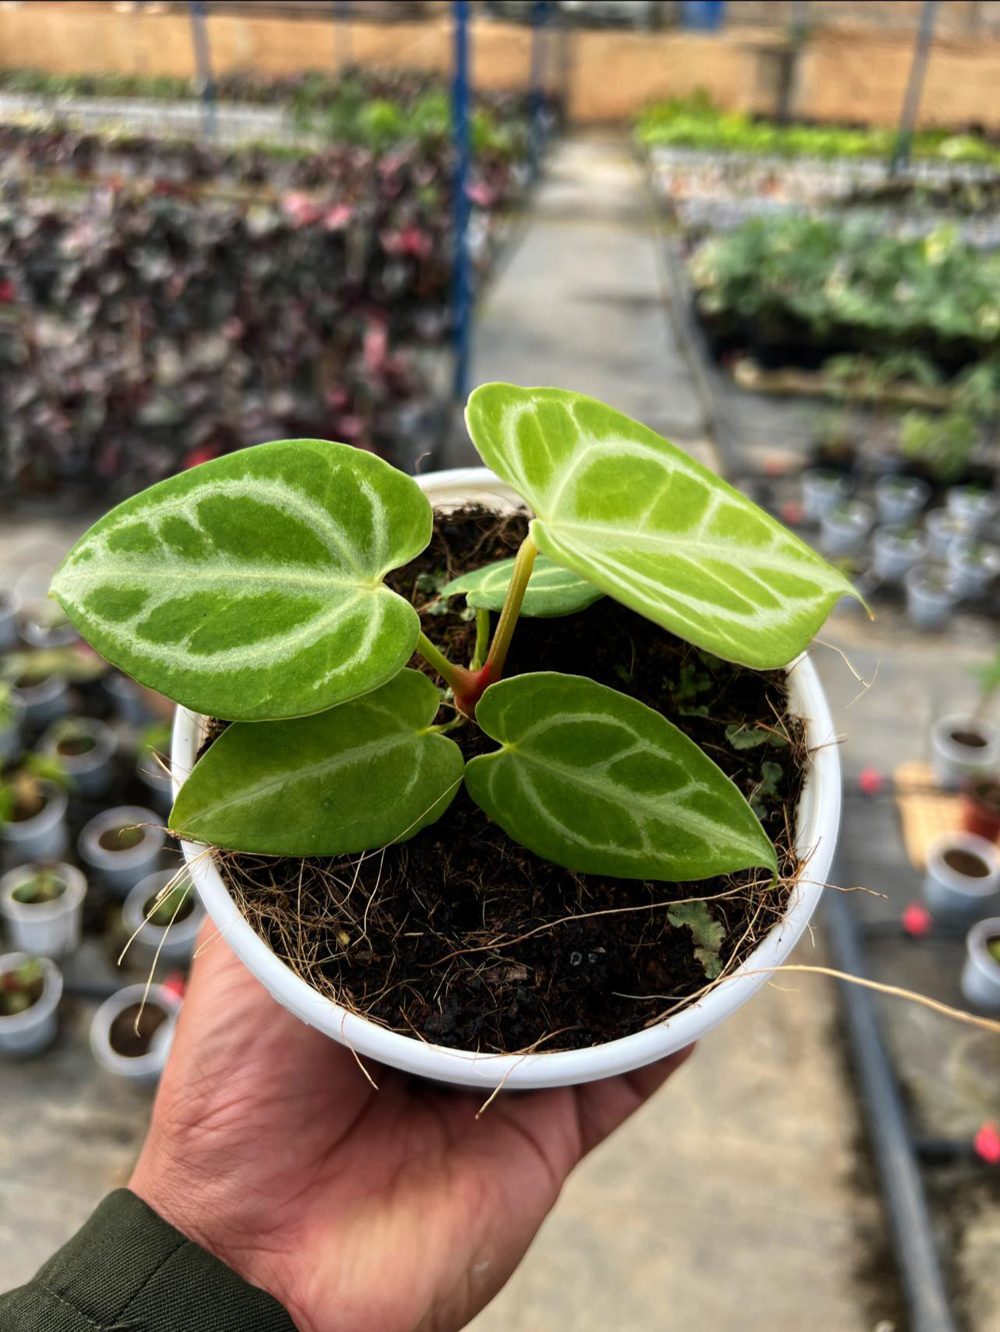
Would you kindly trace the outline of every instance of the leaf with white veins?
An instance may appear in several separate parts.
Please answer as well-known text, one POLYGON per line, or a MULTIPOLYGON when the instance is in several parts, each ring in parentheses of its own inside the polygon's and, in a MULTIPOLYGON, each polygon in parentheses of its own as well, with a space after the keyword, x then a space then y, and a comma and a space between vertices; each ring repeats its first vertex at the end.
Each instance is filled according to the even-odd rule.
POLYGON ((786 528, 705 467, 643 425, 585 395, 551 388, 524 388, 500 383, 479 386, 471 395, 466 414, 470 435, 483 460, 528 502, 536 515, 529 530, 539 550, 630 608, 694 644, 728 660, 757 668, 784 666, 806 648, 838 598, 856 593, 847 579, 786 528))
POLYGON ((230 720, 261 720, 312 714, 374 689, 397 673, 412 654, 420 629, 415 608, 382 584, 384 576, 422 551, 430 539, 433 510, 417 483, 375 456, 343 444, 293 439, 250 448, 183 472, 122 503, 93 526, 73 547, 54 579, 52 591, 77 629, 102 655, 136 679, 194 710, 230 720))
POLYGON ((339 855, 360 852, 407 839, 442 816, 461 784, 464 759, 456 743, 430 729, 441 699, 430 679, 408 668, 376 691, 315 716, 271 723, 235 724, 227 728, 200 759, 178 795, 169 820, 170 829, 183 838, 246 852, 290 856, 339 855))
POLYGON ((701 879, 760 865, 777 872, 776 852, 743 795, 722 771, 687 737, 660 714, 624 694, 581 677, 546 672, 516 676, 488 687, 477 707, 476 721, 503 748, 471 759, 466 768, 466 784, 472 799, 515 840, 544 858, 574 871, 628 878, 678 881, 701 879))
MULTIPOLYGON (((537 556, 521 605, 520 613, 526 617, 551 618, 569 615, 587 607, 603 595, 601 591, 573 572, 543 556, 537 556)), ((447 597, 465 593, 467 604, 474 609, 485 609, 498 612, 502 609, 516 560, 512 557, 458 576, 441 589, 441 597, 447 597)))

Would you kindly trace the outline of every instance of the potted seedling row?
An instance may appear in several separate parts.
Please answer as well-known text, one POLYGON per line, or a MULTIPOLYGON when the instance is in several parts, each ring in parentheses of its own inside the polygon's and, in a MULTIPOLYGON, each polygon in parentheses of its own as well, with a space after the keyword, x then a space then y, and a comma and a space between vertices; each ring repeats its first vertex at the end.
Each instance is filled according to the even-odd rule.
POLYGON ((123 922, 129 939, 166 962, 182 963, 191 957, 198 932, 204 919, 204 912, 188 873, 167 870, 153 873, 140 880, 129 893, 123 905, 123 922))
POLYGON ((86 881, 79 869, 67 864, 36 864, 21 865, 0 878, 0 913, 4 917, 11 940, 15 947, 29 953, 49 957, 59 957, 71 952, 79 945, 83 903, 86 892, 86 881))
POLYGON ((61 973, 52 961, 43 957, 33 957, 23 952, 13 952, 0 957, 0 1053, 16 1056, 26 1056, 38 1053, 47 1048, 55 1037, 57 1026, 57 1010, 63 986, 61 973))
POLYGON ((159 815, 147 808, 132 806, 117 806, 101 812, 88 821, 80 832, 77 847, 79 857, 93 871, 96 878, 111 892, 124 898, 135 884, 155 869, 165 842, 165 834, 159 815))
POLYGON ((638 1067, 690 1043, 743 1003, 790 952, 813 912, 835 848, 840 776, 831 718, 805 649, 835 602, 854 592, 843 575, 749 500, 652 431, 593 399, 565 391, 487 384, 471 396, 466 421, 485 468, 410 478, 371 454, 321 440, 282 441, 243 451, 163 482, 103 517, 72 549, 52 589, 77 629, 117 667, 178 702, 172 758, 176 796, 168 827, 183 840, 191 877, 216 926, 247 965, 290 1011, 361 1054, 444 1082, 513 1088, 572 1084, 638 1067), (417 971, 425 958, 425 993, 387 999, 386 970, 417 971), (557 922, 584 902, 604 918, 562 933, 557 922), (511 925, 532 922, 536 944, 510 953, 511 925), (652 954, 631 937, 638 910, 657 941, 652 954), (746 937, 747 903, 769 923, 746 937), (437 1003, 445 980, 462 994, 437 1003), (666 1010, 659 993, 682 996, 666 1010))
POLYGON ((179 1004, 175 990, 160 984, 136 984, 124 988, 108 998, 95 1012, 90 1029, 90 1044, 95 1060, 108 1073, 139 1086, 155 1082, 163 1071, 171 1047, 179 1004))
POLYGON ((961 978, 962 992, 970 1004, 987 1012, 1000 1012, 1000 916, 978 921, 969 931, 966 942, 967 955, 961 978))
POLYGON ((59 761, 40 754, 33 753, 25 756, 14 769, 0 777, 0 836, 21 861, 55 862, 61 860, 67 845, 66 813, 67 807, 67 777, 59 761))

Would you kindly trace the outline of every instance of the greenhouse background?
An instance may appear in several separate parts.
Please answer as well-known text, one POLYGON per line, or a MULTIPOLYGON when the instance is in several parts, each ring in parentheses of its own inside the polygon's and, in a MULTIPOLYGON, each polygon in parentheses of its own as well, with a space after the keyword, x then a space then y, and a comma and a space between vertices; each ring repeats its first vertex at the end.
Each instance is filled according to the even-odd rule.
MULTIPOLYGON (((0 883, 3 946, 54 957, 63 984, 57 1034, 37 1057, 0 1062, 0 1290, 23 1283, 129 1172, 148 1124, 154 1082, 128 1076, 92 1034, 101 1003, 154 975, 169 1006, 180 1002, 201 908, 164 948, 143 912, 181 863, 177 843, 156 828, 117 865, 97 838, 110 809, 168 814, 169 707, 90 654, 45 594, 66 549, 102 512, 152 483, 270 439, 344 441, 416 474, 477 463, 462 416, 469 390, 486 381, 563 386, 604 400, 669 438, 781 520, 848 575, 875 615, 844 599, 811 650, 835 720, 843 773, 842 830, 830 888, 794 958, 987 1017, 1000 1011, 1000 953, 994 953, 993 997, 969 989, 967 958, 979 921, 1000 925, 1000 15, 997 0, 770 0, 288 0, 284 3, 3 3, 0 7, 0 872, 65 861, 87 881, 64 938, 26 945, 0 883), (22 780, 51 781, 61 762, 64 791, 43 840, 26 851, 10 813, 22 780), (965 877, 953 874, 954 851, 980 859, 965 877)), ((818 1327, 835 1332, 989 1332, 1000 1327, 1000 1036, 830 976, 788 973, 706 1039, 679 1077, 575 1174, 521 1268, 472 1327, 636 1331, 818 1327)), ((753 756, 764 784, 780 756, 764 740, 753 756)))

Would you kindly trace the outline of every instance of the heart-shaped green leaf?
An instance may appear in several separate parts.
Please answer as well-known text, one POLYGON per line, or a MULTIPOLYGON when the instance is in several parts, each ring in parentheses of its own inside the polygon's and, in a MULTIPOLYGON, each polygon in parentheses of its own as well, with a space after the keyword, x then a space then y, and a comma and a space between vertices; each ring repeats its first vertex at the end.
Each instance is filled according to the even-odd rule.
POLYGON ((301 857, 355 853, 407 839, 441 816, 460 787, 464 760, 458 745, 430 729, 441 698, 428 677, 407 668, 378 690, 317 715, 273 723, 235 724, 226 729, 199 761, 177 797, 170 819, 170 828, 184 838, 248 852, 301 857))
MULTIPOLYGON (((529 617, 543 618, 569 615, 587 607, 603 595, 601 591, 570 570, 540 555, 536 558, 519 613, 529 617)), ((512 557, 459 576, 447 584, 441 591, 442 598, 464 593, 469 607, 500 612, 503 606, 515 563, 512 557)))
POLYGON ((55 577, 52 590, 74 625, 100 653, 136 679, 194 710, 227 719, 263 720, 310 714, 370 691, 397 673, 412 653, 420 630, 415 608, 383 585, 384 574, 414 558, 428 543, 432 528, 431 505, 415 482, 375 456, 346 445, 314 440, 290 440, 257 446, 202 465, 156 485, 112 510, 77 542, 55 577))
POLYGON ((663 716, 630 697, 585 678, 548 672, 517 676, 488 687, 477 707, 476 721, 503 748, 472 759, 466 767, 466 783, 473 800, 516 841, 550 861, 575 871, 627 878, 679 881, 701 879, 758 865, 777 872, 775 851, 741 792, 697 746, 663 716))
POLYGON ((694 644, 728 660, 759 668, 784 666, 806 648, 838 598, 856 594, 847 579, 799 539, 719 477, 649 429, 588 396, 561 390, 488 383, 471 393, 466 416, 471 439, 487 464, 522 495, 535 512, 530 531, 538 549, 629 607, 694 644))

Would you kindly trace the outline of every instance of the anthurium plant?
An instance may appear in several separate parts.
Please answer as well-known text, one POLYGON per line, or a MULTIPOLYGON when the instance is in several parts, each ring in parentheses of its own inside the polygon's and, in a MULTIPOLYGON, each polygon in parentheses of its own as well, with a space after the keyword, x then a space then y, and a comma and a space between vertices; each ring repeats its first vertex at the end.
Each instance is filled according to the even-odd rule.
POLYGON ((609 596, 710 654, 757 669, 783 667, 804 650, 836 600, 853 592, 844 576, 740 493, 651 430, 592 398, 562 390, 489 383, 472 393, 466 416, 471 437, 483 460, 520 495, 534 516, 515 559, 466 573, 440 590, 441 598, 464 597, 479 630, 472 662, 451 661, 426 635, 414 606, 385 585, 385 577, 423 552, 432 537, 433 509, 418 484, 380 459, 337 442, 291 440, 265 444, 199 466, 119 505, 82 537, 57 573, 52 591, 80 633, 115 665, 189 709, 231 722, 197 762, 175 801, 169 827, 183 838, 247 852, 301 857, 358 853, 409 838, 441 816, 464 782, 471 799, 515 841, 568 870, 638 879, 695 880, 751 867, 777 873, 776 853, 745 797, 708 756, 664 716, 624 693, 582 677, 544 671, 503 678, 506 656, 519 616, 565 617, 609 596), (460 741, 475 726, 497 745, 467 760, 460 741), (440 680, 411 666, 415 653, 440 680))

